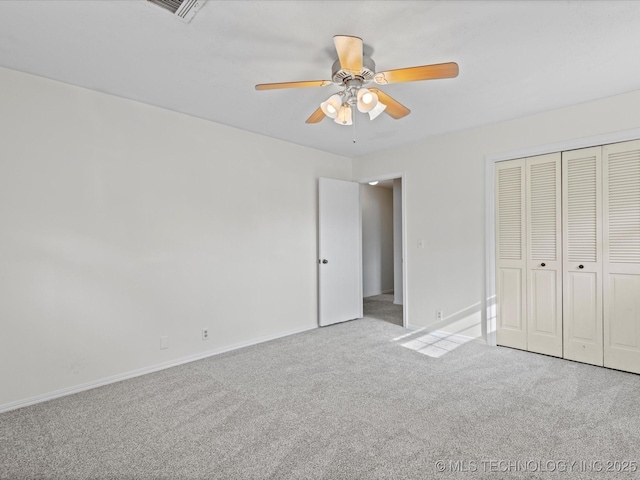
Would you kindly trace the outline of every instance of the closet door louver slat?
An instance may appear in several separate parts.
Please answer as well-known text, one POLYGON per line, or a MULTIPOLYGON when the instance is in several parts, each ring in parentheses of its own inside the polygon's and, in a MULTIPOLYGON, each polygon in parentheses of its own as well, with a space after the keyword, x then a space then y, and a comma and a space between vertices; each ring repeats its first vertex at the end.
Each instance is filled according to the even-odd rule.
POLYGON ((597 236, 597 198, 596 193, 599 177, 597 169, 599 165, 595 156, 590 157, 576 158, 566 161, 567 185, 566 217, 567 229, 567 255, 569 261, 578 262, 596 262, 598 245, 597 236))
POLYGON ((522 210, 523 205, 522 198, 524 193, 522 187, 522 179, 523 173, 521 165, 498 170, 498 218, 499 222, 498 235, 498 258, 501 260, 522 260, 522 229, 523 225, 522 210))

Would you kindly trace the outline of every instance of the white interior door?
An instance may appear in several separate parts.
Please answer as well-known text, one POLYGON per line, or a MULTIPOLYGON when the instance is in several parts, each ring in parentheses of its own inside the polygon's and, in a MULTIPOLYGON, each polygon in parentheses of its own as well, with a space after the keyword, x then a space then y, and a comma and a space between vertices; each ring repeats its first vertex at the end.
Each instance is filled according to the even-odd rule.
POLYGON ((534 352, 561 357, 563 352, 562 307, 561 207, 561 153, 553 153, 526 159, 527 261, 527 349, 534 352))
POLYGON ((601 146, 562 153, 563 237, 564 246, 563 273, 563 304, 564 358, 596 365, 603 365, 602 252, 602 176, 601 146))
POLYGON ((611 368, 640 373, 640 140, 603 146, 603 202, 604 258, 603 271, 604 293, 604 365, 611 368))
POLYGON ((497 328, 497 344, 527 350, 526 300, 526 273, 525 198, 525 159, 517 159, 496 164, 496 232, 497 328))
POLYGON ((360 185, 356 183, 325 178, 319 178, 319 326, 325 326, 362 317, 362 250, 361 227, 360 185))

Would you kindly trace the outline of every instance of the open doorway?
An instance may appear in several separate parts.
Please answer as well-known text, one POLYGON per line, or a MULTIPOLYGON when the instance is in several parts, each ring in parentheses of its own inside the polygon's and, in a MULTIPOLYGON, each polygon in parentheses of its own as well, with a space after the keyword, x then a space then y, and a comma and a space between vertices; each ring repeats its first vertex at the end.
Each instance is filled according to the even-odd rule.
POLYGON ((363 306, 364 316, 378 319, 401 326, 405 326, 404 299, 403 249, 402 178, 385 178, 377 180, 370 180, 361 185, 363 285, 363 306))

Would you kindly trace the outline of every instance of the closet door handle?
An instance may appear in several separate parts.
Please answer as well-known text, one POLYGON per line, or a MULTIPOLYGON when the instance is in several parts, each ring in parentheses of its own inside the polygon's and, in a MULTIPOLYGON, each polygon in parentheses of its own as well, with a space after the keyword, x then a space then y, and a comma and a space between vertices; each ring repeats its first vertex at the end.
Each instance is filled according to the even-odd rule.
POLYGON ((584 267, 584 265, 579 265, 578 267, 579 269, 583 269, 584 267))
POLYGON ((547 265, 545 263, 541 263, 541 267, 545 267, 547 265))

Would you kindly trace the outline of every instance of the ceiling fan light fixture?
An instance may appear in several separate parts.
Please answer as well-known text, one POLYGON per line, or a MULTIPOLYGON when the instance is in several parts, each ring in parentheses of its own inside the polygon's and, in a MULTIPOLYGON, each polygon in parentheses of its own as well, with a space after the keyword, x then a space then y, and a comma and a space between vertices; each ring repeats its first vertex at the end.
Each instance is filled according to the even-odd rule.
POLYGON ((365 113, 372 111, 376 107, 378 103, 378 96, 373 92, 366 88, 359 88, 357 95, 357 107, 360 112, 365 113))
POLYGON ((338 111, 337 117, 333 121, 341 125, 352 125, 352 110, 349 104, 342 105, 338 111))
POLYGON ((383 112, 384 112, 387 107, 387 106, 379 101, 378 101, 374 107, 368 113, 371 121, 372 120, 373 120, 383 112))
POLYGON ((323 112, 327 117, 335 119, 338 115, 340 109, 342 105, 342 100, 339 94, 335 94, 328 98, 325 102, 322 102, 320 106, 323 112))

